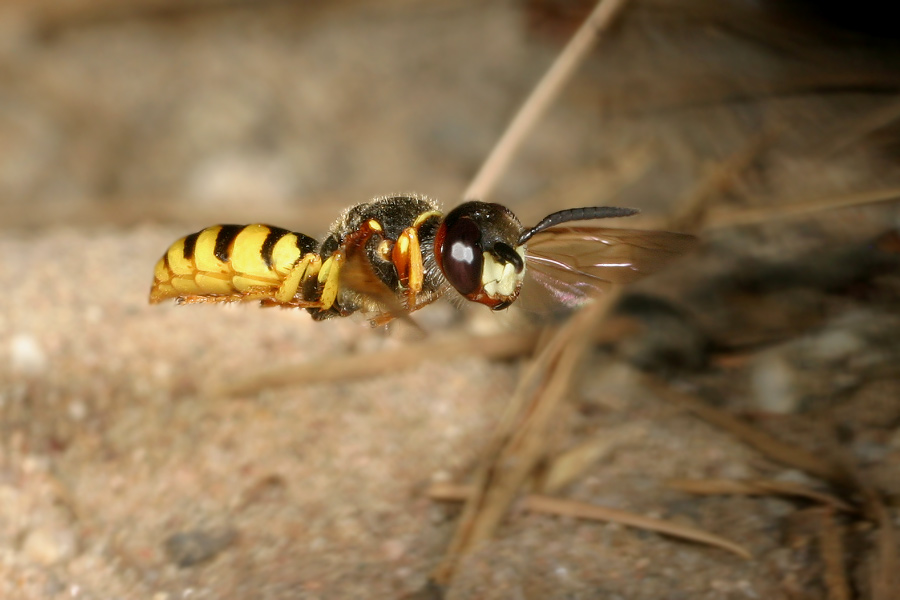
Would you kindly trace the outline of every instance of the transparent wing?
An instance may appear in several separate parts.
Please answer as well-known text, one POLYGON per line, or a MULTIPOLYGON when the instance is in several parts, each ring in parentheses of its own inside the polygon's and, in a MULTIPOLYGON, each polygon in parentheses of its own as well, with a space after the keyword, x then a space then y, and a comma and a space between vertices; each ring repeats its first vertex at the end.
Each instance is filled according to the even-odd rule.
POLYGON ((544 311, 562 307, 575 307, 585 303, 614 284, 628 283, 661 269, 670 262, 696 245, 696 238, 690 235, 670 232, 584 227, 556 227, 538 233, 528 241, 526 253, 526 276, 519 301, 526 310, 544 311))

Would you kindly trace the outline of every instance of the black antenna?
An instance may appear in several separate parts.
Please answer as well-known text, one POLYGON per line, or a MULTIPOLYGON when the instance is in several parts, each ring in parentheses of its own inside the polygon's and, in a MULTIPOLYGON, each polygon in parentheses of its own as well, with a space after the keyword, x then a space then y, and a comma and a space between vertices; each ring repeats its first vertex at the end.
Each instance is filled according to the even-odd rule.
POLYGON ((522 245, 529 239, 536 234, 551 227, 567 222, 574 221, 622 217, 630 216, 639 213, 638 209, 618 207, 585 207, 569 209, 552 213, 544 218, 535 226, 523 232, 518 241, 518 245, 522 245))

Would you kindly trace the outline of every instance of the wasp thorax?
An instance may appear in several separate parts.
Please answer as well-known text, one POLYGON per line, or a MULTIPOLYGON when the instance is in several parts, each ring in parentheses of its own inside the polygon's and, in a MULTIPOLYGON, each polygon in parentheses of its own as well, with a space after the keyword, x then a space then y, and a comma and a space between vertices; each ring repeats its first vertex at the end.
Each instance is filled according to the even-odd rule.
POLYGON ((467 299, 485 304, 496 310, 508 307, 517 298, 524 276, 524 246, 516 245, 523 229, 519 221, 511 211, 501 205, 472 201, 461 205, 447 214, 436 233, 434 246, 437 263, 449 283, 467 299))

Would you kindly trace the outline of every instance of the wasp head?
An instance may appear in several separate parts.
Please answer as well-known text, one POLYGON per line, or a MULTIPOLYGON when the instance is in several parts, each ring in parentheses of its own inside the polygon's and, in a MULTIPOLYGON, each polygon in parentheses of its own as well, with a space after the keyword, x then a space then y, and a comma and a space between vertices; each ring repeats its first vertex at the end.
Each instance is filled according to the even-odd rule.
POLYGON ((497 204, 471 201, 463 204, 448 213, 436 231, 434 244, 436 261, 442 272, 451 285, 468 300, 484 304, 496 311, 506 308, 518 297, 525 273, 524 244, 518 243, 524 229, 516 216, 507 208, 497 204))

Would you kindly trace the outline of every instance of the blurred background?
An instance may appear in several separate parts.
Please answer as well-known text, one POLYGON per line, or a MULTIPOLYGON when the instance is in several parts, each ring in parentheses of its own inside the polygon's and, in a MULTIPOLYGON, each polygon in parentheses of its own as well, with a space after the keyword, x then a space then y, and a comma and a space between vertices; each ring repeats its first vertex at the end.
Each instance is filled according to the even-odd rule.
MULTIPOLYGON (((453 205, 518 105, 590 9, 591 2, 538 0, 484 4, 464 1, 312 2, 216 0, 111 2, 96 0, 17 2, 2 2, 0 39, 3 85, 0 107, 0 198, 4 227, 64 224, 91 225, 285 218, 289 226, 321 228, 341 207, 389 192, 415 190, 453 205)), ((624 22, 588 62, 529 141, 494 200, 510 203, 546 202, 567 206, 618 200, 642 207, 664 208, 690 189, 709 165, 739 151, 752 136, 769 131, 773 138, 722 201, 777 201, 866 190, 891 183, 895 155, 897 50, 874 3, 863 3, 853 18, 826 3, 745 1, 675 3, 651 0, 633 3, 624 22)))
MULTIPOLYGON (((255 220, 279 217, 316 235, 347 205, 394 191, 421 191, 453 204, 519 103, 582 18, 586 4, 558 23, 546 21, 540 7, 512 3, 440 2, 158 2, 79 2, 3 3, 3 59, 5 71, 2 110, 3 163, 0 190, 5 224, 129 224, 148 221, 255 220)), ((596 162, 589 154, 599 143, 597 128, 601 118, 594 86, 572 94, 573 113, 559 111, 535 139, 517 171, 508 178, 506 197, 526 197, 596 162)))
MULTIPOLYGON (((366 382, 311 385, 235 399, 209 394, 206 384, 233 374, 405 344, 403 337, 383 338, 352 322, 313 323, 303 311, 261 311, 251 307, 146 307, 154 263, 173 239, 211 224, 265 222, 320 237, 344 207, 392 192, 419 192, 452 208, 525 97, 593 7, 588 0, 333 0, 0 0, 0 403, 0 597, 82 597, 395 597, 421 588, 449 539, 454 514, 421 498, 427 482, 464 477, 478 458, 516 380, 518 365, 463 357, 366 382), (199 531, 213 549, 196 561, 177 544, 199 531)), ((816 451, 823 437, 838 439, 896 518, 900 494, 899 257, 900 253, 900 34, 883 3, 786 0, 633 0, 529 138, 490 200, 508 205, 528 224, 562 208, 602 204, 639 207, 637 226, 672 226, 699 233, 702 249, 641 290, 659 300, 624 307, 658 335, 604 350, 603 359, 686 379, 716 402, 816 451)), ((832 598, 805 513, 785 500, 707 504, 652 487, 667 477, 784 475, 742 446, 634 393, 632 379, 597 365, 590 366, 587 388, 612 399, 582 402, 572 431, 607 436, 620 448, 572 492, 588 500, 679 518, 742 538, 760 558, 752 564, 618 529, 518 518, 497 542, 462 567, 456 598, 832 598)), ((484 332, 484 320, 431 306, 437 327, 484 332)), ((864 574, 874 559, 862 551, 848 563, 854 597, 876 597, 864 574)), ((852 543, 864 548, 874 534, 863 526, 852 543)))

